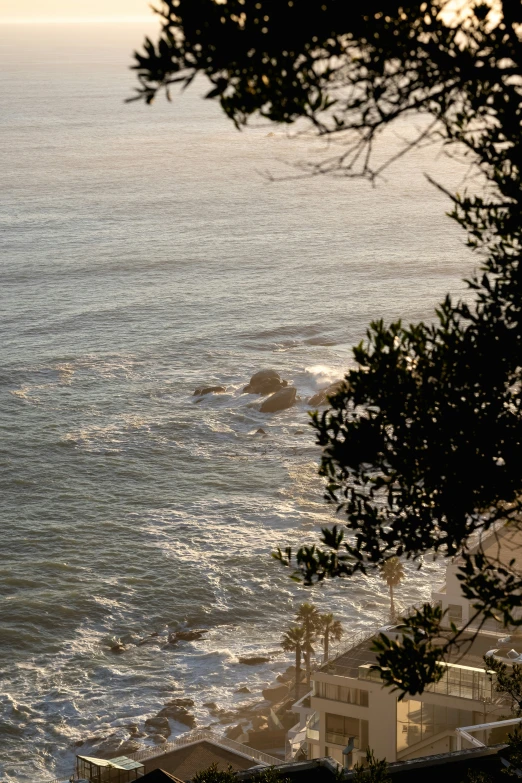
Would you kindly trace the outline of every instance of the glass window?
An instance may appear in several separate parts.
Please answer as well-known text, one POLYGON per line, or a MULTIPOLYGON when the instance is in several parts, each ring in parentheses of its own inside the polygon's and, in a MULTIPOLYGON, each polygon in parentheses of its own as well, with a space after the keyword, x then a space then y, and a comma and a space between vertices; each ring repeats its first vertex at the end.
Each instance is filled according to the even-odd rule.
POLYGON ((368 706, 369 702, 369 695, 367 690, 365 690, 327 683, 314 682, 314 693, 317 697, 363 706, 368 706))
POLYGON ((456 623, 462 623, 462 605, 448 604, 448 615, 450 620, 456 623))

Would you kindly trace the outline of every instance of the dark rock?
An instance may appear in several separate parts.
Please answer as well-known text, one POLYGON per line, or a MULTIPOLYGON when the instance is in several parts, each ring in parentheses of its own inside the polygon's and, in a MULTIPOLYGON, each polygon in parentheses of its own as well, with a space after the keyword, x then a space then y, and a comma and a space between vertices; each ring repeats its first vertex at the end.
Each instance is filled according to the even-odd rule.
POLYGON ((282 674, 278 675, 277 680, 282 682, 286 682, 295 678, 296 670, 294 665, 290 665, 282 674))
POLYGON ((176 698, 169 701, 165 703, 167 707, 168 706, 192 707, 196 704, 191 698, 182 697, 176 698))
POLYGON ((110 736, 96 747, 96 755, 107 758, 113 758, 121 755, 125 755, 129 753, 133 753, 140 749, 140 744, 130 739, 128 740, 124 740, 120 737, 116 736, 110 736))
POLYGON ((157 733, 159 734, 151 734, 149 738, 156 744, 163 744, 167 741, 166 737, 161 734, 157 733))
POLYGON ((225 736, 232 740, 236 740, 243 734, 245 730, 243 725, 239 724, 228 728, 225 732, 225 736))
POLYGON ((255 433, 256 435, 260 435, 265 436, 267 435, 266 431, 262 428, 258 428, 255 433))
POLYGON ((206 387, 200 387, 195 390, 193 396, 203 396, 212 393, 220 394, 226 392, 226 387, 220 386, 210 386, 206 387))
POLYGON ((274 704, 278 703, 284 699, 288 696, 289 690, 288 686, 283 684, 283 685, 278 686, 265 689, 262 692, 263 697, 268 701, 274 704))
POLYGON ((296 430, 295 432, 294 430, 294 434, 295 436, 299 435, 304 434, 304 430, 296 430))
POLYGON ((193 715, 189 713, 186 707, 170 704, 161 709, 158 714, 158 718, 169 718, 192 728, 196 725, 196 721, 193 715))
POLYGON ((268 369, 257 372, 252 376, 248 385, 243 388, 243 393, 260 394, 269 394, 278 391, 286 386, 287 382, 281 380, 279 373, 272 369, 268 369))
POLYGON ((126 727, 129 733, 131 739, 136 739, 141 738, 145 736, 145 733, 140 731, 138 725, 136 724, 130 724, 126 727))
POLYGON ((259 656, 251 656, 249 657, 239 657, 239 663, 246 665, 256 665, 268 662, 271 660, 269 657, 259 656))
POLYGON ((111 652, 115 654, 119 654, 123 653, 126 649, 126 648, 123 644, 119 643, 113 645, 110 649, 111 652))
POLYGON ((237 717, 237 713, 234 711, 229 711, 219 710, 219 723, 224 724, 231 723, 229 722, 237 717))
POLYGON ((170 644, 176 644, 180 641, 191 641, 201 639, 206 632, 205 630, 191 630, 187 631, 177 631, 173 633, 169 634, 168 640, 170 644))
POLYGON ((150 718, 145 721, 145 727, 146 731, 151 731, 155 734, 159 734, 166 738, 171 735, 171 730, 168 718, 159 714, 157 717, 150 718))
POLYGON ((328 396, 335 394, 340 388, 344 384, 344 380, 340 380, 331 384, 327 387, 319 391, 315 394, 308 400, 308 404, 312 406, 317 407, 328 404, 328 396))
POLYGON ((295 404, 297 391, 296 391, 295 387, 286 387, 268 397, 261 406, 260 412, 271 413, 286 409, 291 407, 295 404))
POLYGON ((251 694, 251 693, 250 689, 246 686, 242 686, 234 692, 237 694, 251 694))
POLYGON ((202 706, 208 708, 206 709, 216 710, 218 709, 218 705, 214 702, 207 702, 202 704, 202 706))

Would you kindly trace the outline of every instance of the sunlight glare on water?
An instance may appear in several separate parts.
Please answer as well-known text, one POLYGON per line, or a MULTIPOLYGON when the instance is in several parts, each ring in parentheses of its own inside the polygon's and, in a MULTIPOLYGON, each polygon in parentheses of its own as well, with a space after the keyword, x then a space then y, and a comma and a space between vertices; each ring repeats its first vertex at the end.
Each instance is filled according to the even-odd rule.
MULTIPOLYGON (((0 420, 2 535, 0 670, 0 779, 21 782, 69 774, 78 746, 85 752, 130 723, 141 725, 174 696, 190 696, 199 727, 212 723, 206 701, 228 709, 242 702, 236 688, 246 683, 255 696, 291 660, 275 650, 299 602, 311 597, 268 556, 276 546, 316 540, 318 527, 333 521, 316 472, 318 453, 308 422, 306 399, 319 388, 342 376, 371 319, 427 319, 446 291, 460 292, 474 264, 457 229, 443 214, 449 204, 422 176, 427 170, 451 186, 462 176, 454 164, 429 149, 402 160, 378 186, 332 179, 269 181, 261 172, 292 173, 289 164, 312 154, 318 143, 306 138, 291 140, 283 129, 258 126, 240 134, 221 116, 218 105, 201 99, 201 83, 170 104, 160 101, 152 108, 122 102, 131 92, 130 54, 143 38, 144 25, 0 27, 2 222, 0 420), (240 394, 253 371, 272 366, 299 389, 300 401, 293 409, 271 416, 259 413, 252 396, 240 394), (206 629, 204 638, 169 647, 166 633, 181 627, 206 629), (240 665, 237 656, 273 652, 272 661, 255 668, 240 665), (199 385, 224 385, 228 391, 196 401, 192 392, 199 385), (109 649, 116 639, 125 641, 127 653, 116 657, 109 649), (159 633, 155 644, 138 646, 152 632, 159 633), (268 437, 253 434, 262 426, 268 437)), ((324 611, 333 611, 350 632, 385 622, 388 602, 385 583, 371 576, 327 585, 311 595, 324 611)), ((405 605, 426 597, 442 572, 436 563, 418 572, 412 565, 397 598, 405 605)), ((399 141, 390 135, 389 152, 399 141)))

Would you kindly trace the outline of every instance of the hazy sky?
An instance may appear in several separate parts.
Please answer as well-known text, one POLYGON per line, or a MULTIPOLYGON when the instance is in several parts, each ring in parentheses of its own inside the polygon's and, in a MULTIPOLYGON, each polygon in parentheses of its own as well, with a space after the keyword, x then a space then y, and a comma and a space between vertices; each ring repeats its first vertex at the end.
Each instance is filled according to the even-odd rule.
POLYGON ((89 20, 104 19, 112 17, 124 17, 140 19, 152 18, 149 0, 0 0, 0 21, 32 21, 89 20))

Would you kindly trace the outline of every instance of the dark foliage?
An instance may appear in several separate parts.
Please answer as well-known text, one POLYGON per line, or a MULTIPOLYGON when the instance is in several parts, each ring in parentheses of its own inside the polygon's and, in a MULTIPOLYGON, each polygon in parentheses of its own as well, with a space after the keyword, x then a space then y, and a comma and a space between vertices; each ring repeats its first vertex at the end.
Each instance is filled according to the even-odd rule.
MULTIPOLYGON (((197 773, 193 779, 193 783, 237 783, 237 774, 230 765, 227 770, 219 770, 215 762, 207 769, 197 773)), ((281 776, 274 768, 268 767, 249 778, 249 783, 291 783, 288 777, 281 776)))
MULTIPOLYGON (((147 41, 144 54, 136 54, 140 85, 137 97, 150 102, 158 91, 177 82, 186 87, 199 72, 212 82, 207 97, 218 99, 227 115, 240 127, 252 114, 288 124, 304 118, 319 132, 336 141, 334 154, 309 170, 375 178, 380 172, 372 164, 372 148, 377 135, 398 118, 418 113, 430 119, 409 146, 435 138, 442 139, 447 149, 468 158, 475 175, 472 193, 452 194, 452 216, 467 233, 469 246, 481 256, 481 273, 467 282, 475 297, 472 305, 446 297, 433 324, 371 323, 366 341, 354 349, 356 368, 347 374, 345 385, 330 398, 330 409, 312 419, 323 453, 320 471, 327 481, 327 497, 344 516, 345 528, 322 531, 322 545, 277 554, 306 584, 374 569, 393 556, 417 559, 427 551, 451 556, 464 548, 460 574, 463 590, 475 607, 475 619, 492 617, 514 623, 513 611, 522 605, 522 584, 513 564, 499 564, 465 548, 469 537, 504 520, 518 523, 522 485, 522 441, 520 392, 522 323, 521 215, 522 111, 522 4, 517 0, 499 0, 494 13, 487 2, 463 3, 461 13, 444 0, 425 2, 302 0, 168 0, 162 4, 163 31, 157 44, 147 41)), ((406 621, 407 638, 403 644, 380 642, 380 660, 387 681, 404 692, 417 693, 437 674, 437 663, 462 636, 454 627, 443 633, 440 612, 427 608, 406 621)))
POLYGON ((392 779, 388 773, 388 766, 386 760, 377 760, 372 751, 368 749, 366 755, 366 763, 362 765, 358 763, 354 766, 354 774, 352 778, 352 783, 392 783, 392 779))

